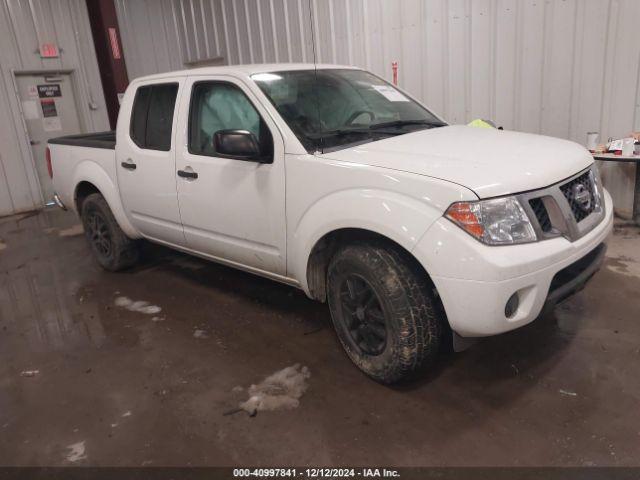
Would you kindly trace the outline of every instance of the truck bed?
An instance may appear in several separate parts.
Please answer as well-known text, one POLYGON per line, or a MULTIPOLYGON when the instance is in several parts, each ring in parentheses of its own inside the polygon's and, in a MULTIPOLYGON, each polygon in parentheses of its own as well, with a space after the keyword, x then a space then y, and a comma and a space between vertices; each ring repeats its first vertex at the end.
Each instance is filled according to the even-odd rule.
POLYGON ((86 134, 81 134, 71 135, 53 138, 48 141, 49 144, 54 144, 76 146, 95 148, 108 149, 115 150, 116 138, 115 131, 107 131, 105 132, 101 132, 86 134))
POLYGON ((112 209, 117 209, 119 204, 119 197, 117 187, 116 154, 114 132, 101 132, 97 133, 65 136, 51 139, 48 144, 53 174, 52 179, 54 190, 63 204, 72 209, 76 207, 75 198, 76 189, 80 181, 88 181, 94 185, 110 203, 112 209))

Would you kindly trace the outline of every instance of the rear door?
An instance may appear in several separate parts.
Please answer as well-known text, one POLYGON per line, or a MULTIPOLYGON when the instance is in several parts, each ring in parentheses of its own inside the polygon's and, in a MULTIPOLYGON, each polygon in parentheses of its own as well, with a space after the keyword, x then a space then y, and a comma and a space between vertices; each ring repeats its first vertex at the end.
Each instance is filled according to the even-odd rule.
POLYGON ((190 177, 178 176, 178 193, 181 215, 188 247, 199 252, 239 265, 277 274, 285 274, 286 248, 284 144, 282 136, 268 113, 255 96, 240 80, 225 76, 189 77, 185 84, 180 109, 180 125, 186 126, 179 135, 176 165, 178 174, 190 173, 190 177), (255 134, 260 143, 272 154, 273 163, 262 163, 217 155, 212 139, 216 132, 225 129, 247 130, 255 134))
POLYGON ((134 226, 146 237, 164 243, 176 245, 184 245, 185 241, 179 212, 176 185, 175 150, 175 134, 177 127, 176 103, 183 79, 167 81, 157 81, 139 86, 130 100, 130 105, 123 105, 123 112, 130 112, 129 116, 121 114, 117 125, 116 166, 120 196, 126 212, 134 226))

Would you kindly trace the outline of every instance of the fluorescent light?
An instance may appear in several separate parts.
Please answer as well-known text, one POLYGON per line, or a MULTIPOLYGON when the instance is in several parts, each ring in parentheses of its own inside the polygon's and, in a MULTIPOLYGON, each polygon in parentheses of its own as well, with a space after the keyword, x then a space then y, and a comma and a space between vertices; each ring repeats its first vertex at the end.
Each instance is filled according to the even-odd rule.
POLYGON ((251 78, 255 81, 259 81, 268 82, 282 79, 282 77, 278 75, 271 73, 259 73, 251 76, 251 78))

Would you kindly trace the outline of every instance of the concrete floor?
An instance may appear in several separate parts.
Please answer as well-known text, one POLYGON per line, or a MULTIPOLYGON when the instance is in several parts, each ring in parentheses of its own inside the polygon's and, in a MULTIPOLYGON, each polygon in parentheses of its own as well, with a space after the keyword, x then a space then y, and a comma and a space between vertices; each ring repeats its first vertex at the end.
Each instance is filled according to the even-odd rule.
POLYGON ((95 265, 73 215, 54 210, 35 215, 0 218, 0 465, 287 465, 640 465, 640 233, 637 228, 617 226, 606 265, 585 290, 562 305, 551 315, 515 332, 485 340, 463 353, 444 355, 430 374, 408 385, 395 388, 380 386, 359 373, 344 355, 330 327, 327 307, 309 300, 297 290, 230 269, 154 247, 141 267, 127 273, 107 274, 95 265), (255 384, 271 373, 298 362, 310 368, 309 386, 297 409, 259 413, 254 419, 243 413, 222 415, 247 397, 233 387, 255 384), (114 306, 118 294, 160 306, 163 310, 154 317, 114 306), (20 376, 25 370, 39 370, 35 376, 20 376))

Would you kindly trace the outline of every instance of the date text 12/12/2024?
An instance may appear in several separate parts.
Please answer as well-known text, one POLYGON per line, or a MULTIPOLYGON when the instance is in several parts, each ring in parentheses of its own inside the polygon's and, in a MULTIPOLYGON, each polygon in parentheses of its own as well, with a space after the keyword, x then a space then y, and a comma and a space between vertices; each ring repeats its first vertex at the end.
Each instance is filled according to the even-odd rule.
POLYGON ((233 478, 312 478, 372 478, 399 478, 400 474, 397 470, 382 468, 306 468, 302 469, 288 468, 259 468, 255 469, 233 469, 233 478))

